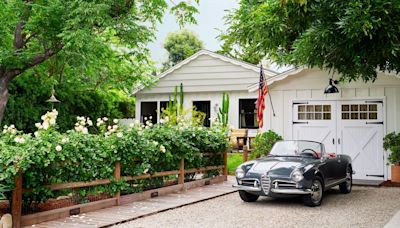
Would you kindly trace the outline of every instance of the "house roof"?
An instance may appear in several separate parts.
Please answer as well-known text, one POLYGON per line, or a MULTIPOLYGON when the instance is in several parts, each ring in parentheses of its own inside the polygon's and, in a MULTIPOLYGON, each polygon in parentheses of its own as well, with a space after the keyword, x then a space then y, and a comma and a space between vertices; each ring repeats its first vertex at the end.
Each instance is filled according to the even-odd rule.
MULTIPOLYGON (((293 67, 281 73, 271 77, 267 78, 266 79, 267 85, 270 85, 277 81, 280 81, 288 77, 289 76, 297 74, 308 68, 303 67, 297 68, 293 67)), ((249 92, 253 92, 259 89, 259 83, 256 83, 249 86, 248 89, 249 92)))
MULTIPOLYGON (((155 80, 156 81, 160 80, 161 79, 179 69, 193 61, 199 57, 199 56, 206 55, 216 58, 221 60, 253 71, 258 72, 260 71, 260 67, 256 65, 243 61, 236 59, 220 54, 204 49, 202 49, 191 56, 172 67, 158 75, 155 80)), ((279 73, 275 71, 270 69, 264 68, 264 72, 267 76, 271 77, 275 76, 279 73)), ((140 85, 133 90, 133 94, 135 94, 145 88, 145 86, 144 85, 140 85)))

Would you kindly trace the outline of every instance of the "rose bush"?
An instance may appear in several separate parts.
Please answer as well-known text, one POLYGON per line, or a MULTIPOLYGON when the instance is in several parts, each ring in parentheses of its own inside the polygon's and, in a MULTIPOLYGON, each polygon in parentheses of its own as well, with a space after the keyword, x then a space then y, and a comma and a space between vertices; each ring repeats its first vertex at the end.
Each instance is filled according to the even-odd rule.
MULTIPOLYGON (((85 117, 78 117, 74 129, 61 133, 57 131, 57 111, 53 110, 42 116, 42 122, 35 124, 37 131, 32 134, 24 134, 16 129, 15 126, 5 126, 0 136, 0 183, 5 188, 12 189, 14 177, 20 169, 23 173, 23 187, 32 191, 24 194, 24 201, 31 202, 41 202, 67 193, 62 191, 52 191, 44 186, 51 184, 84 181, 92 181, 98 179, 113 178, 114 168, 117 161, 121 161, 121 176, 133 176, 161 171, 177 170, 181 159, 185 159, 185 168, 189 168, 223 164, 221 153, 225 150, 227 145, 224 132, 219 124, 214 124, 211 128, 206 128, 193 123, 190 119, 181 118, 178 123, 170 124, 167 117, 160 122, 164 123, 154 125, 149 121, 144 125, 138 122, 127 126, 118 125, 118 120, 110 120, 104 117, 93 121, 85 117), (210 157, 202 156, 201 152, 216 154, 210 157)), ((97 193, 105 192, 111 194, 120 190, 125 190, 129 192, 136 192, 135 185, 129 183, 122 179, 121 181, 113 181, 109 185, 96 188, 97 193)))

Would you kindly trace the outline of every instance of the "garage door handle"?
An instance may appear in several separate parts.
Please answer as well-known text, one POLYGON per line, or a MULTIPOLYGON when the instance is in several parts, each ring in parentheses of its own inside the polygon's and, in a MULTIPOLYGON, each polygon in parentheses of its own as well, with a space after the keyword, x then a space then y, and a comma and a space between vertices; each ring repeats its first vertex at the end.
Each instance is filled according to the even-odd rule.
POLYGON ((366 122, 366 124, 382 124, 383 126, 383 122, 366 122))
POLYGON ((341 142, 339 137, 338 140, 338 144, 342 143, 341 142))
POLYGON ((333 137, 332 142, 334 146, 335 144, 335 139, 333 137))
POLYGON ((294 120, 293 124, 308 124, 308 122, 295 122, 294 120))

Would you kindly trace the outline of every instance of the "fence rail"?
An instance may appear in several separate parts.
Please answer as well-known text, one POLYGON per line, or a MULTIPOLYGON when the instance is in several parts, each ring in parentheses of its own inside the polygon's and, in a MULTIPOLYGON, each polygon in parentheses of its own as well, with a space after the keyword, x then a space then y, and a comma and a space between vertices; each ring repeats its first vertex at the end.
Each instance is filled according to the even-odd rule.
MULTIPOLYGON (((120 162, 116 162, 114 169, 114 180, 120 180, 122 179, 127 181, 148 179, 173 175, 178 175, 178 185, 181 190, 184 190, 185 178, 185 174, 196 173, 201 173, 213 170, 221 170, 225 181, 227 174, 227 150, 220 154, 223 158, 223 165, 185 169, 185 163, 183 159, 180 162, 180 166, 179 170, 174 170, 158 172, 151 174, 146 174, 135 176, 121 176, 121 166, 120 162)), ((22 217, 23 194, 26 193, 32 192, 32 189, 23 189, 23 175, 21 170, 15 178, 15 187, 12 194, 11 209, 13 220, 13 228, 20 228, 22 224, 22 217)), ((86 182, 79 182, 63 183, 47 185, 45 187, 51 190, 73 189, 87 187, 110 184, 113 179, 100 179, 86 182)), ((55 210, 46 211, 46 217, 42 219, 47 219, 48 221, 51 217, 53 219, 57 216, 50 214, 54 211, 54 213, 59 213, 56 208, 55 210)), ((121 205, 121 193, 117 192, 112 199, 115 199, 115 205, 121 205)), ((110 205, 114 203, 109 199, 99 201, 104 201, 104 205, 110 205)), ((205 156, 213 156, 216 154, 208 153, 201 153, 205 156)), ((98 207, 95 207, 84 210, 87 211, 99 209, 98 207)), ((30 220, 35 215, 29 215, 30 220)), ((33 218, 37 221, 41 221, 39 218, 33 218)), ((97 205, 102 202, 96 202, 97 205)))

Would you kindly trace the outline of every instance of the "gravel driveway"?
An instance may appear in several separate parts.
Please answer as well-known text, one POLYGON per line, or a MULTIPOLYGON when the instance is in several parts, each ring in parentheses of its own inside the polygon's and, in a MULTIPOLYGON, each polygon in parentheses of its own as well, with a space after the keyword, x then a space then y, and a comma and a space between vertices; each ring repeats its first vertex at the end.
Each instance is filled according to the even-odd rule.
POLYGON ((314 208, 303 206, 300 199, 273 199, 265 197, 260 197, 258 201, 254 203, 244 203, 239 197, 237 193, 230 194, 217 198, 199 203, 145 217, 114 227, 147 227, 151 228, 162 227, 186 227, 190 228, 201 227, 247 227, 251 226, 258 227, 375 227, 383 227, 400 208, 400 188, 396 188, 354 187, 352 192, 346 195, 340 194, 338 189, 335 188, 327 191, 322 206, 314 208))

